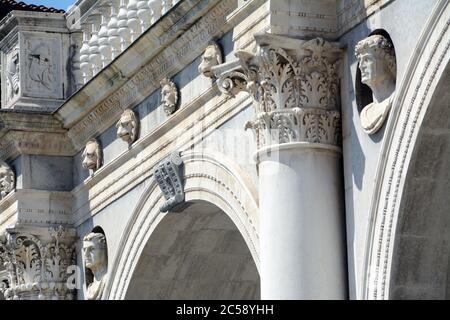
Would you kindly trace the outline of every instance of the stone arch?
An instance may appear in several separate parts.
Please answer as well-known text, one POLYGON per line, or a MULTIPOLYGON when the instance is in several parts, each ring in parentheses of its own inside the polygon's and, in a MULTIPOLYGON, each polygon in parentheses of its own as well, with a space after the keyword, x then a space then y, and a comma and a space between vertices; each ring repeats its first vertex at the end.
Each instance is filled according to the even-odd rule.
MULTIPOLYGON (((182 157, 184 164, 185 194, 185 201, 204 201, 212 204, 224 212, 233 222, 242 236, 252 256, 257 268, 259 269, 258 208, 257 194, 247 176, 233 163, 227 160, 224 155, 214 156, 203 153, 189 152, 183 152, 182 157)), ((158 210, 165 200, 152 176, 150 182, 142 195, 122 236, 109 276, 110 281, 107 285, 105 298, 110 299, 124 299, 131 277, 143 250, 151 235, 167 213, 162 213, 158 210)))
MULTIPOLYGON (((397 91, 395 99, 387 125, 377 172, 377 180, 371 203, 370 215, 371 227, 369 231, 367 241, 362 292, 365 299, 379 299, 400 298, 394 292, 395 282, 398 278, 399 266, 398 256, 401 251, 401 238, 405 220, 408 216, 405 205, 408 198, 407 188, 415 162, 421 140, 421 132, 426 132, 427 120, 437 110, 433 108, 435 98, 440 94, 440 88, 444 82, 450 55, 448 50, 450 45, 449 26, 450 7, 448 0, 441 0, 436 5, 419 40, 411 58, 405 75, 397 91)), ((417 263, 414 259, 410 259, 412 264, 417 263)), ((409 267, 403 265, 404 270, 409 267)))

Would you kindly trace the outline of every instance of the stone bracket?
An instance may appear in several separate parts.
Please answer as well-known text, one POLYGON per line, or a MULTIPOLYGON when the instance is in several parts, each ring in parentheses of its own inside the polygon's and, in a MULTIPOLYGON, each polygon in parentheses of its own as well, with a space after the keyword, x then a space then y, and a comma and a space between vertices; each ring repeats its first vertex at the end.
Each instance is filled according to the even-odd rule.
POLYGON ((170 210, 177 211, 175 207, 184 202, 185 196, 184 192, 183 165, 183 160, 181 159, 180 152, 173 152, 156 166, 154 173, 155 179, 159 186, 166 200, 166 201, 160 208, 160 212, 166 212, 170 210))

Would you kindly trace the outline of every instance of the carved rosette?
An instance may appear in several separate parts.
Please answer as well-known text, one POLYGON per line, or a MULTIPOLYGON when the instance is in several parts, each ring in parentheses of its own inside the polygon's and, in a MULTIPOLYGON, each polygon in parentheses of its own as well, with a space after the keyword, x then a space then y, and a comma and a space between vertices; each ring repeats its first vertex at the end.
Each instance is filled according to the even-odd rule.
POLYGON ((76 265, 74 245, 74 231, 72 235, 61 226, 56 229, 48 229, 45 236, 32 234, 36 232, 31 232, 15 230, 8 230, 6 234, 0 237, 0 263, 5 267, 8 277, 7 285, 3 285, 3 292, 5 299, 13 300, 63 300, 74 299, 75 290, 68 285, 68 275, 67 268, 72 265, 76 265))
POLYGON ((255 54, 243 51, 235 52, 238 60, 215 67, 213 71, 218 78, 218 88, 225 94, 233 98, 240 90, 250 93, 253 97, 256 116, 254 120, 247 123, 246 127, 254 130, 258 148, 271 145, 293 142, 315 143, 339 146, 341 132, 340 128, 339 81, 336 69, 341 51, 336 45, 319 38, 308 41, 296 40, 277 36, 259 35, 256 38, 260 50, 255 54))

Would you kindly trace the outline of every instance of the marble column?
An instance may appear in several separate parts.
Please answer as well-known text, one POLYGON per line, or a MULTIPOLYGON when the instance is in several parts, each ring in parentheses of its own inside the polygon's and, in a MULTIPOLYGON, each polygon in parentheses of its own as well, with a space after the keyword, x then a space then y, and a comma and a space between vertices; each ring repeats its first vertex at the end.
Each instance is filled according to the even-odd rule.
POLYGON ((256 54, 241 51, 235 52, 239 60, 211 68, 218 79, 217 83, 221 91, 231 96, 242 90, 249 92, 254 98, 255 119, 247 123, 246 128, 253 130, 257 145, 256 157, 259 171, 260 209, 260 253, 261 299, 347 299, 347 279, 341 162, 341 151, 339 79, 336 67, 342 52, 337 45, 318 38, 307 41, 266 34, 255 35, 259 50, 256 54))

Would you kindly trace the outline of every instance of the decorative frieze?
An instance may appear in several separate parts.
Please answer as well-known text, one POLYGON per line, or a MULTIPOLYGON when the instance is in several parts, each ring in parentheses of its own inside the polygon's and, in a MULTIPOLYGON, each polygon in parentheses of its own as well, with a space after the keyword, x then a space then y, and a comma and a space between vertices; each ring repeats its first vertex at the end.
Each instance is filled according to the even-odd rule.
POLYGON ((236 51, 237 60, 211 68, 213 72, 218 78, 217 83, 221 92, 233 98, 239 91, 245 91, 251 94, 254 99, 254 106, 256 114, 256 119, 247 123, 246 127, 254 130, 258 148, 270 145, 292 142, 304 142, 325 144, 340 146, 339 78, 336 70, 341 50, 336 44, 328 42, 320 38, 305 41, 265 34, 254 35, 259 47, 257 54, 243 51, 236 51))
POLYGON ((61 227, 48 229, 42 228, 18 229, 10 229, 2 236, 0 236, 0 261, 6 268, 8 275, 8 283, 5 287, 3 293, 6 299, 11 300, 68 300, 73 299, 75 294, 74 289, 68 281, 68 267, 76 264, 74 245, 75 235, 75 230, 67 230, 61 227))
POLYGON ((154 171, 154 176, 166 200, 166 201, 160 208, 160 212, 166 212, 172 209, 176 206, 184 201, 184 192, 183 169, 183 161, 180 156, 180 152, 173 152, 159 164, 156 167, 154 171))

